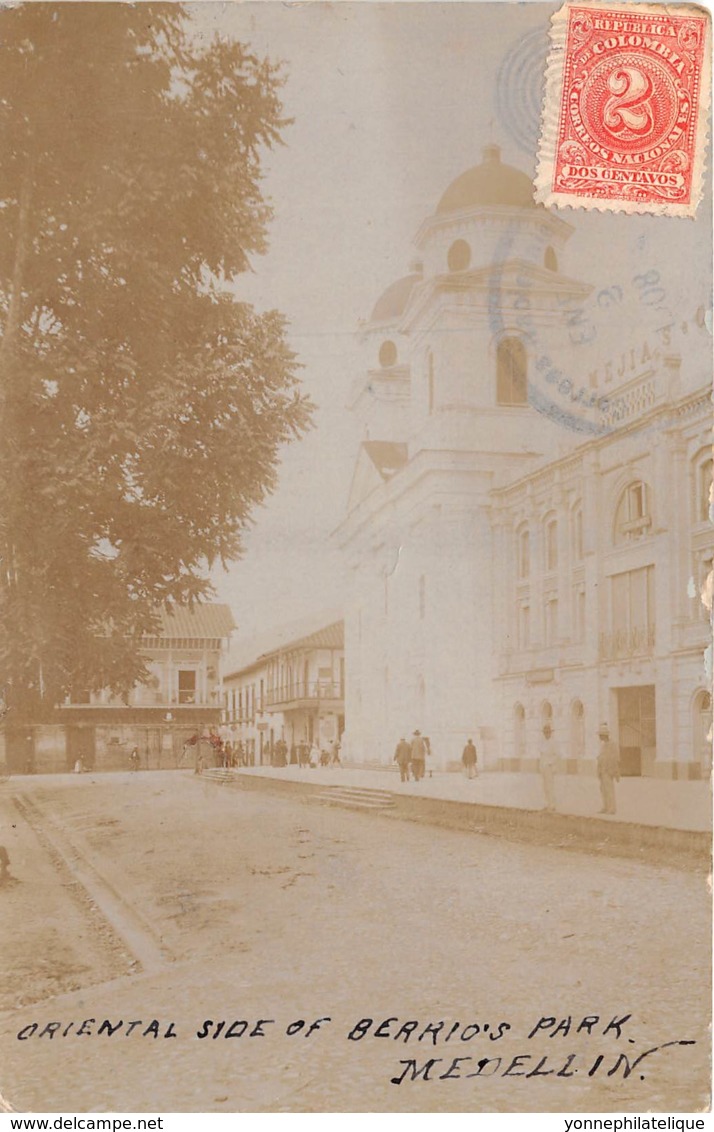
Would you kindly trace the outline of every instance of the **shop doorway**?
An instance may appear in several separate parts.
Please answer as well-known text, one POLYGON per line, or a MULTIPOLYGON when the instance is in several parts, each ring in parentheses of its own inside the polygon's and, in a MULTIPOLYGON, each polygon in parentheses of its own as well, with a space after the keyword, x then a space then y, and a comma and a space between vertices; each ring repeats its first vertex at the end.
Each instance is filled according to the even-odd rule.
POLYGON ((12 774, 32 773, 36 770, 35 755, 34 730, 30 727, 25 728, 6 729, 5 734, 7 769, 12 774))
POLYGON ((67 728, 67 765, 69 770, 73 770, 79 760, 85 770, 92 770, 95 765, 96 754, 95 737, 95 730, 93 726, 73 726, 67 728))
POLYGON ((621 772, 622 776, 648 776, 653 774, 656 752, 655 687, 651 685, 617 688, 618 723, 621 772))

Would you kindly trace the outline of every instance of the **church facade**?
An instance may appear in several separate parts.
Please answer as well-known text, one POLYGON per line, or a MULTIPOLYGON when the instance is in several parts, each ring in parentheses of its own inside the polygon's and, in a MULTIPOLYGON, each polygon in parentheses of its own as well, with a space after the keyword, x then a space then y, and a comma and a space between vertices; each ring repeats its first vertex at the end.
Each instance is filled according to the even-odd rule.
POLYGON ((350 404, 363 429, 346 516, 337 534, 348 564, 350 584, 345 620, 346 687, 344 752, 355 761, 390 762, 398 739, 416 729, 429 736, 435 768, 457 763, 467 738, 474 738, 482 764, 503 769, 534 769, 544 723, 550 723, 567 772, 593 772, 599 724, 608 723, 628 775, 699 778, 710 772, 711 695, 702 657, 710 639, 709 614, 701 596, 712 565, 710 387, 705 367, 688 364, 670 330, 649 338, 636 332, 598 372, 562 368, 591 285, 560 270, 575 227, 533 203, 530 178, 501 161, 499 149, 487 146, 482 163, 453 181, 415 238, 420 260, 381 296, 361 333, 366 373, 354 383, 350 404))

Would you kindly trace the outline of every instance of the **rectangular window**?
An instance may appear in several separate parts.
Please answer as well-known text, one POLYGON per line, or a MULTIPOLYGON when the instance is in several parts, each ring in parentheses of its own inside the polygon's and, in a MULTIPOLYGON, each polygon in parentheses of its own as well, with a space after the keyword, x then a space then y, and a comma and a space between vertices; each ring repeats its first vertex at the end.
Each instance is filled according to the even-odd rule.
POLYGON ((196 702, 196 680, 197 674, 195 670, 179 670, 178 677, 179 704, 192 704, 196 702))
POLYGON ((526 604, 521 604, 518 609, 518 646, 522 649, 528 649, 530 646, 530 607, 526 604))
POLYGON ((517 338, 510 337, 501 340, 497 347, 496 370, 497 404, 511 406, 528 404, 527 371, 527 357, 525 348, 522 341, 517 338))
POLYGON ((546 601, 545 610, 545 641, 546 645, 554 645, 558 638, 558 602, 557 598, 552 598, 546 601))
POLYGON ((585 638, 586 607, 586 596, 584 586, 576 587, 575 596, 574 623, 574 635, 576 642, 583 642, 585 638))
POLYGON ((655 633, 654 565, 643 568, 614 575, 610 580, 611 614, 611 631, 606 642, 605 652, 611 659, 650 653, 654 645, 655 633))

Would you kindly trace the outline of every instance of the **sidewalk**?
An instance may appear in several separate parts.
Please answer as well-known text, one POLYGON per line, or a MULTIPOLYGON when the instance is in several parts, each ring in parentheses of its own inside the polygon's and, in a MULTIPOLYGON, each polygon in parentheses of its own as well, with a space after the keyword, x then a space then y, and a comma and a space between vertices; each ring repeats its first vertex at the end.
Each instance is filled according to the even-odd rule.
MULTIPOLYGON (((345 767, 302 769, 295 766, 277 767, 262 766, 239 769, 236 774, 312 784, 319 788, 345 786, 388 791, 396 795, 417 796, 439 800, 532 811, 542 809, 544 802, 542 783, 539 774, 497 772, 485 772, 469 781, 460 773, 435 772, 420 782, 400 783, 398 768, 380 769, 345 767)), ((556 780, 556 800, 558 813, 582 817, 594 817, 610 823, 626 823, 680 830, 707 832, 712 830, 712 808, 710 783, 706 781, 679 781, 645 778, 624 778, 616 785, 617 815, 611 816, 598 814, 601 803, 598 779, 594 776, 557 775, 556 780)))

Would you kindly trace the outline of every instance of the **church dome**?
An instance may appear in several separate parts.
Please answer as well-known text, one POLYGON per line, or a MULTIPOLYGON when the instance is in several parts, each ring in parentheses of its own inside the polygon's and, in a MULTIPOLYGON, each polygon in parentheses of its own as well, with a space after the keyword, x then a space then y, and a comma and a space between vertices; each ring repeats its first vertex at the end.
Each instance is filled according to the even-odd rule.
POLYGON ((369 321, 376 322, 393 321, 401 316, 405 310, 412 292, 416 284, 421 280, 422 276, 420 272, 415 272, 399 279, 387 287, 375 304, 369 321))
POLYGON ((502 163, 498 146, 491 144, 484 148, 482 164, 469 169, 454 180, 443 194, 437 207, 437 214, 450 213, 483 206, 505 206, 522 208, 535 207, 533 184, 527 175, 518 169, 502 163))

